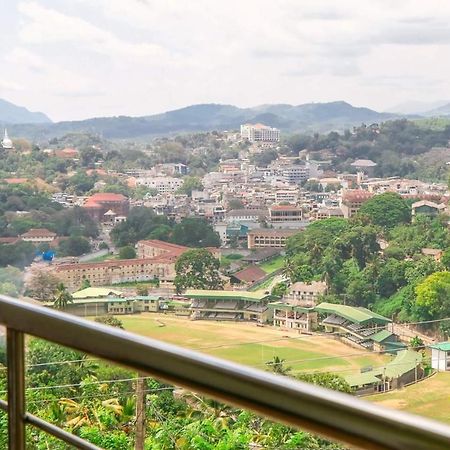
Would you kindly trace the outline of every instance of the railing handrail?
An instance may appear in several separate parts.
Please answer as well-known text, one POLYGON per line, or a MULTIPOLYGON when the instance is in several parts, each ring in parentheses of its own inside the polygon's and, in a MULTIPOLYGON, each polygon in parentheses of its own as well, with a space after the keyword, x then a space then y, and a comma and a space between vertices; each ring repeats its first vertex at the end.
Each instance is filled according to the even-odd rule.
POLYGON ((438 422, 397 411, 389 410, 348 395, 248 367, 156 340, 141 336, 64 313, 0 295, 0 323, 10 329, 31 335, 88 353, 177 385, 237 406, 249 409, 275 420, 316 433, 349 444, 368 449, 425 449, 434 450, 450 448, 450 427, 438 422))

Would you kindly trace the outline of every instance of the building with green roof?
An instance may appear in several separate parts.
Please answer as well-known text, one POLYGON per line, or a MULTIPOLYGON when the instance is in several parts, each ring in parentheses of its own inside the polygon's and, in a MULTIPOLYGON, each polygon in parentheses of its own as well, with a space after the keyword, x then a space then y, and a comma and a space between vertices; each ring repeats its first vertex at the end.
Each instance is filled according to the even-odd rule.
POLYGON ((443 342, 437 343, 430 346, 432 353, 431 360, 431 364, 432 368, 441 371, 450 371, 450 341, 443 342))
POLYGON ((319 323, 324 327, 326 332, 339 334, 343 341, 353 346, 361 347, 377 351, 385 351, 398 350, 399 346, 399 340, 398 336, 388 330, 387 327, 391 320, 371 311, 367 308, 328 303, 322 303, 313 308, 319 313, 320 319, 319 323))
POLYGON ((404 349, 397 352, 395 358, 383 367, 379 367, 356 374, 348 375, 344 377, 348 384, 360 395, 368 395, 377 392, 383 392, 400 388, 407 384, 415 382, 424 377, 424 371, 421 365, 423 359, 422 354, 413 350, 404 349))
POLYGON ((191 300, 191 304, 190 308, 192 311, 191 319, 197 319, 220 320, 231 320, 238 321, 242 320, 255 321, 260 323, 271 322, 272 310, 268 308, 269 301, 279 298, 261 291, 251 292, 247 291, 217 290, 197 290, 189 289, 182 295, 191 300))
POLYGON ((75 299, 101 298, 106 297, 119 297, 123 295, 121 291, 108 288, 98 287, 89 287, 78 291, 72 294, 72 297, 75 299))

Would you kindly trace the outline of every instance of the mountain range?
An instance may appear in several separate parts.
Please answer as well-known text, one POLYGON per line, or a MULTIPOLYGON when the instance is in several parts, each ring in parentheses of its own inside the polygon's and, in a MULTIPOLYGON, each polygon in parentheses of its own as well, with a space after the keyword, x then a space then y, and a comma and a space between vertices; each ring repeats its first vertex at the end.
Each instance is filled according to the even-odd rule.
MULTIPOLYGON (((94 118, 78 121, 67 121, 52 123, 44 113, 34 113, 5 101, 0 100, 0 123, 8 126, 11 136, 24 137, 39 141, 73 132, 87 132, 97 134, 110 139, 124 139, 162 136, 188 132, 238 129, 241 123, 263 123, 280 129, 284 132, 342 130, 363 123, 379 122, 405 116, 404 114, 378 112, 368 108, 353 106, 343 101, 324 103, 311 103, 299 105, 279 104, 271 104, 248 108, 240 108, 232 105, 212 104, 198 104, 160 114, 137 117, 122 116, 94 118)), ((443 116, 450 113, 450 104, 437 108, 443 116)))
POLYGON ((0 99, 0 122, 11 124, 36 124, 51 123, 51 121, 44 113, 40 112, 32 112, 24 107, 18 106, 12 103, 2 99, 0 99))

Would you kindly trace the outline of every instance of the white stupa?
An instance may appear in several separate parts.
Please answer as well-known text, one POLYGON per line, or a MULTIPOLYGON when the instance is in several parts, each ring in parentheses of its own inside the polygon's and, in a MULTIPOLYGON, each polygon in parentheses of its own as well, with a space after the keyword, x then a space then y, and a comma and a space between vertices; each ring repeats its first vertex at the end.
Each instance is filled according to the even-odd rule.
POLYGON ((13 145, 12 141, 8 136, 7 130, 5 127, 4 133, 4 137, 1 143, 4 150, 5 149, 13 149, 13 145))

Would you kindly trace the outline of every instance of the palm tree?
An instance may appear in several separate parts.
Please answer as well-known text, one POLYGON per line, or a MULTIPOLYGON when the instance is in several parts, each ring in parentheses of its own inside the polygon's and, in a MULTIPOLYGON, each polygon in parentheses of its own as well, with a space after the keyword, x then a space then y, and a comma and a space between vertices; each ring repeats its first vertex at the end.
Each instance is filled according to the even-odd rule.
POLYGON ((280 357, 276 356, 274 356, 272 360, 265 363, 268 368, 268 370, 273 372, 273 373, 286 376, 293 369, 290 367, 285 367, 284 362, 285 364, 285 359, 281 359, 280 357))
POLYGON ((68 304, 73 302, 73 298, 63 283, 58 283, 53 299, 53 304, 56 309, 64 309, 66 308, 68 304))

